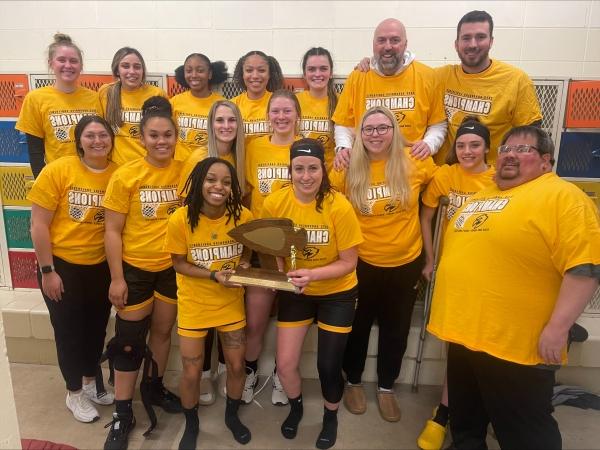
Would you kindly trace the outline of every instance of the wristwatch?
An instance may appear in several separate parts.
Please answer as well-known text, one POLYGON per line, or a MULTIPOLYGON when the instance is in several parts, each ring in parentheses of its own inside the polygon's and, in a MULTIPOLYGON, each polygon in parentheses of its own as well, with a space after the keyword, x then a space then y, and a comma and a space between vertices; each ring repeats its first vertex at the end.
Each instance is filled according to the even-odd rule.
POLYGON ((42 273, 47 274, 53 272, 55 269, 56 268, 52 265, 47 265, 45 266, 41 266, 40 269, 42 273))

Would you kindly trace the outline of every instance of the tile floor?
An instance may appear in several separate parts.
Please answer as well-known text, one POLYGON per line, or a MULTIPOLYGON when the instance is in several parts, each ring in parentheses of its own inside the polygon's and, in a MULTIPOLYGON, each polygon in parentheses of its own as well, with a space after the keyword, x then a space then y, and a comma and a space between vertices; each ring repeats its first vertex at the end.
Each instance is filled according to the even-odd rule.
MULTIPOLYGON (((93 424, 77 423, 65 406, 65 395, 62 378, 56 366, 20 364, 12 363, 11 370, 21 436, 30 439, 39 439, 68 444, 81 449, 101 449, 107 432, 103 426, 110 421, 113 406, 99 408, 101 419, 93 424)), ((400 422, 393 424, 385 422, 380 418, 377 408, 373 383, 368 383, 367 388, 368 410, 363 416, 355 416, 340 407, 338 438, 335 449, 416 449, 416 438, 440 395, 440 387, 421 386, 418 393, 412 393, 409 385, 398 385, 397 391, 403 415, 400 422)), ((270 404, 270 385, 257 397, 257 403, 242 407, 240 417, 253 433, 252 441, 244 448, 251 449, 312 449, 320 429, 322 405, 318 380, 304 380, 305 414, 296 440, 285 440, 280 433, 280 425, 287 415, 288 407, 275 407, 270 404)), ((568 449, 600 449, 600 412, 559 405, 555 414, 563 434, 563 448, 568 449)), ((149 422, 140 401, 134 401, 134 409, 138 423, 130 438, 129 449, 176 449, 183 429, 184 420, 182 415, 169 415, 157 409, 159 425, 148 440, 141 437, 149 422)), ((224 402, 220 397, 214 405, 200 408, 201 433, 198 440, 198 449, 226 449, 242 447, 233 440, 223 422, 224 402)), ((165 377, 165 384, 176 391, 178 372, 168 372, 165 377)), ((489 448, 498 449, 497 442, 488 437, 489 448)))

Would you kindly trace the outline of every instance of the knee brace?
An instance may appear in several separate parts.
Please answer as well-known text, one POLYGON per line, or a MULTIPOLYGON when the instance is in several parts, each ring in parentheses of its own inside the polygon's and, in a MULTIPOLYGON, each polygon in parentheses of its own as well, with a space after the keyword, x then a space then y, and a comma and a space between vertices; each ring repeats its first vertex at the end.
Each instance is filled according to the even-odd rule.
POLYGON ((151 320, 150 315, 139 321, 131 321, 125 320, 116 316, 115 335, 107 345, 107 358, 111 361, 114 368, 119 371, 128 372, 138 371, 147 353, 147 349, 146 338, 149 331, 151 320))

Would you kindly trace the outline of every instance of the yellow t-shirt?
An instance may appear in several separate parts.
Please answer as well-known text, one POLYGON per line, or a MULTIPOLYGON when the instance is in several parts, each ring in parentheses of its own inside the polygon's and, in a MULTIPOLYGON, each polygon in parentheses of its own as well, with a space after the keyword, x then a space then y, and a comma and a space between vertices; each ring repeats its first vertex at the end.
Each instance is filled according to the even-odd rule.
MULTIPOLYGON (((419 194, 424 186, 430 181, 437 168, 430 156, 422 161, 416 160, 409 156, 409 148, 405 148, 405 152, 410 161, 410 183, 411 195, 406 209, 400 209, 399 205, 390 201, 390 192, 385 180, 385 171, 386 161, 370 161, 370 186, 368 193, 367 203, 362 210, 354 209, 360 223, 364 241, 358 248, 360 259, 374 266, 387 267, 396 267, 412 262, 420 255, 422 247, 422 240, 419 217, 419 194)), ((331 184, 342 192, 346 192, 346 171, 338 172, 334 170, 330 173, 331 184)))
MULTIPOLYGON (((429 330, 441 339, 460 344, 476 351, 483 351, 495 357, 521 364, 532 365, 544 363, 538 354, 538 343, 541 332, 549 320, 554 309, 564 273, 569 269, 584 264, 600 265, 600 221, 598 210, 591 200, 575 186, 550 173, 514 188, 502 191, 493 185, 475 194, 455 214, 446 231, 444 253, 437 272, 429 330)), ((562 362, 566 362, 566 349, 564 349, 562 362)))
POLYGON ((39 175, 26 198, 33 203, 55 213, 50 226, 50 238, 53 254, 62 259, 73 264, 90 265, 97 264, 105 260, 104 241, 104 210, 102 202, 110 177, 117 168, 116 164, 110 162, 108 167, 102 172, 94 172, 81 162, 78 156, 68 156, 46 165, 39 175))
MULTIPOLYGON (((265 200, 261 214, 263 218, 289 218, 295 225, 306 229, 308 236, 308 242, 304 249, 298 249, 296 260, 296 267, 310 269, 325 266, 339 260, 339 251, 348 249, 363 243, 359 224, 351 204, 339 192, 334 192, 323 200, 321 213, 316 211, 316 200, 307 205, 299 202, 294 194, 291 184, 272 194, 265 200)), ((356 272, 352 272, 340 278, 316 281, 309 284, 303 293, 309 295, 326 295, 345 291, 354 287, 357 283, 356 272)), ((290 262, 288 257, 286 263, 286 270, 290 270, 290 262)))
POLYGON ((268 119, 267 106, 273 93, 266 91, 262 98, 254 100, 248 98, 247 91, 231 99, 232 102, 237 105, 240 110, 244 124, 245 140, 246 146, 253 140, 259 137, 272 134, 270 123, 268 119))
POLYGON ((251 141, 246 148, 246 182, 248 186, 246 192, 250 191, 251 199, 250 208, 255 217, 260 217, 260 212, 265 197, 279 189, 290 182, 289 171, 290 159, 289 161, 290 149, 290 145, 276 145, 271 143, 270 136, 262 136, 251 141))
POLYGON ((139 158, 120 167, 114 174, 110 181, 103 204, 105 208, 127 215, 125 225, 122 232, 123 252, 123 260, 136 267, 151 272, 157 272, 168 268, 172 266, 170 254, 163 249, 168 217, 180 206, 177 190, 182 165, 180 161, 173 160, 167 168, 159 168, 150 164, 143 158, 139 158))
POLYGON ((189 90, 173 97, 170 99, 173 110, 173 117, 178 127, 178 139, 175 154, 175 159, 185 161, 190 154, 195 150, 199 148, 208 146, 207 123, 208 114, 213 103, 224 98, 213 91, 207 98, 197 98, 189 90))
POLYGON ((443 145, 435 156, 435 161, 439 164, 443 164, 447 154, 456 137, 456 133, 464 117, 470 115, 477 116, 483 124, 489 128, 491 141, 490 150, 487 159, 489 164, 495 165, 498 147, 504 134, 516 126, 527 125, 542 119, 541 112, 532 82, 524 71, 498 60, 492 60, 491 65, 485 71, 475 74, 468 74, 463 71, 461 65, 447 65, 435 69, 436 76, 440 89, 448 122, 448 133, 443 145))
POLYGON ((447 209, 446 220, 450 220, 453 216, 457 209, 461 207, 473 194, 488 186, 492 185, 495 172, 494 168, 490 167, 484 172, 473 174, 466 171, 457 163, 452 165, 443 165, 436 171, 431 181, 427 186, 422 196, 422 201, 424 205, 434 208, 438 206, 440 197, 447 196, 449 200, 447 209))
MULTIPOLYGON (((117 130, 115 130, 115 141, 112 158, 118 165, 122 165, 128 162, 146 156, 146 151, 140 140, 140 124, 143 104, 149 98, 153 96, 161 96, 168 98, 166 93, 161 89, 149 84, 145 84, 134 91, 128 91, 121 88, 121 102, 122 110, 121 114, 123 125, 117 130)), ((114 83, 101 86, 98 92, 102 106, 102 110, 106 112, 108 89, 114 83)))
POLYGON ((365 111, 375 106, 382 106, 391 110, 395 116, 405 139, 410 143, 422 139, 428 126, 444 121, 445 118, 441 100, 442 96, 435 81, 433 69, 414 60, 404 71, 397 75, 391 76, 383 76, 372 70, 365 72, 354 70, 347 79, 332 120, 338 125, 355 128, 360 125, 360 121, 365 111))
POLYGON ((335 153, 335 143, 333 134, 332 123, 328 116, 328 97, 322 98, 316 98, 310 95, 310 91, 306 90, 296 94, 301 107, 302 116, 300 123, 300 133, 303 137, 315 139, 319 141, 323 144, 325 151, 325 161, 327 170, 331 170, 335 153))
POLYGON ((74 131, 76 125, 84 115, 104 115, 96 92, 80 86, 73 93, 64 93, 52 86, 47 86, 29 92, 25 97, 21 111, 15 127, 19 131, 44 139, 45 159, 48 164, 62 156, 76 155, 74 131))
MULTIPOLYGON (((165 250, 170 254, 186 255, 188 262, 208 270, 216 270, 235 269, 239 263, 243 249, 242 245, 226 234, 236 226, 232 218, 227 224, 227 215, 213 221, 202 215, 192 234, 188 219, 188 207, 184 206, 175 212, 169 220, 165 246, 165 250)), ((243 288, 228 288, 209 279, 203 279, 177 274, 178 294, 178 327, 189 329, 204 329, 238 322, 245 319, 243 288)), ((245 207, 237 224, 241 225, 253 219, 252 215, 245 207)))
MULTIPOLYGON (((208 157, 208 148, 200 147, 192 152, 188 158, 184 161, 179 183, 178 192, 181 197, 185 197, 187 194, 187 190, 184 189, 186 183, 191 173, 198 163, 208 157)), ((227 153, 229 154, 219 157, 231 163, 236 168, 235 159, 232 153, 227 153)))

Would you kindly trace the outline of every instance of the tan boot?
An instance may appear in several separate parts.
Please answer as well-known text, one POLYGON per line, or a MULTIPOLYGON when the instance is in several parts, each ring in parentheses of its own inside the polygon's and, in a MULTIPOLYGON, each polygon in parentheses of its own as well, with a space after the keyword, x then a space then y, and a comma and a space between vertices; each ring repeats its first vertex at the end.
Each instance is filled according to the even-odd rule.
POLYGON ((363 386, 361 385, 352 385, 346 384, 344 390, 343 401, 345 406, 347 410, 353 414, 362 414, 366 412, 366 398, 363 386))
POLYGON ((377 390, 377 396, 378 404, 380 413, 383 419, 390 422, 396 422, 400 420, 401 414, 397 399, 393 391, 385 391, 377 390))

